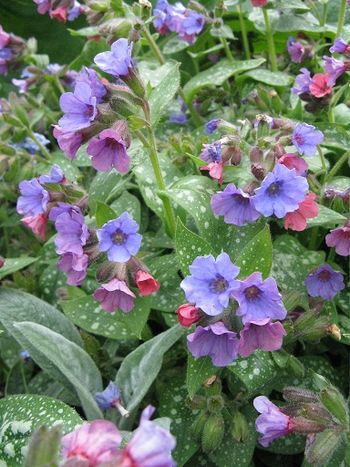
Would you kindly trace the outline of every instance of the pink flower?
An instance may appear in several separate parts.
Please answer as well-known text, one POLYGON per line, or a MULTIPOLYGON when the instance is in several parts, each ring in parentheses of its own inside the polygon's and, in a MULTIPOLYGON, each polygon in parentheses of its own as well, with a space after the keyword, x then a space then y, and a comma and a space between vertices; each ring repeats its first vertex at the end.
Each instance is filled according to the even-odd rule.
POLYGON ((120 173, 124 173, 128 172, 130 164, 130 160, 126 150, 127 144, 123 137, 122 131, 117 131, 113 129, 107 129, 102 131, 99 135, 91 140, 87 148, 87 152, 92 158, 92 164, 95 169, 99 171, 106 172, 114 168, 120 173))
POLYGON ((136 272, 135 276, 135 280, 137 287, 139 291, 142 296, 146 296, 150 295, 155 292, 156 292, 160 289, 160 285, 158 281, 151 276, 148 272, 140 269, 136 272))
POLYGON ((178 307, 176 311, 178 318, 179 323, 184 327, 188 327, 195 323, 199 320, 200 316, 199 310, 195 306, 188 303, 187 303, 178 307))
POLYGON ((349 256, 350 252, 350 218, 343 227, 339 227, 330 231, 330 232, 326 237, 326 242, 327 246, 331 247, 335 247, 337 254, 344 256, 349 256))
POLYGON ((315 193, 308 193, 303 201, 299 205, 298 209, 295 212, 287 213, 284 219, 284 225, 285 229, 290 228, 295 231, 302 231, 306 229, 307 223, 307 219, 317 217, 319 213, 319 207, 315 201, 316 197, 315 193))
POLYGON ((128 287, 125 281, 115 278, 105 284, 102 284, 100 288, 96 290, 94 294, 94 298, 101 303, 101 307, 107 312, 112 313, 120 309, 125 313, 129 312, 133 309, 135 295, 128 287))
POLYGON ((210 162, 208 165, 200 167, 200 170, 208 170, 211 178, 218 180, 219 184, 222 184, 223 178, 223 174, 224 162, 210 162))
POLYGON ((0 49, 4 48, 9 43, 10 39, 10 34, 6 33, 3 29, 1 25, 0 26, 0 49))
POLYGON ((239 352, 241 356, 246 357, 252 354, 255 350, 260 349, 267 351, 275 351, 282 348, 283 338, 286 334, 283 325, 278 321, 273 323, 268 319, 259 321, 246 323, 244 327, 240 332, 240 341, 239 352))
POLYGON ((84 280, 86 276, 87 272, 88 262, 88 256, 85 254, 81 255, 77 255, 72 253, 64 253, 61 257, 57 264, 58 268, 67 275, 67 284, 76 286, 81 284, 84 280))
POLYGON ((267 5, 268 1, 269 0, 251 0, 252 6, 257 7, 263 7, 267 5))
POLYGON ((61 6, 60 6, 54 10, 51 10, 50 15, 51 18, 55 18, 57 20, 61 22, 66 22, 67 20, 68 12, 66 8, 61 6))
POLYGON ((75 158, 76 153, 81 145, 83 141, 83 137, 82 133, 78 132, 73 132, 62 129, 59 125, 54 125, 53 135, 56 139, 61 150, 72 160, 75 158))
POLYGON ((39 215, 31 216, 27 216, 23 218, 22 218, 21 222, 25 225, 32 230, 33 234, 40 238, 40 239, 44 241, 45 240, 46 232, 46 228, 48 220, 46 214, 37 214, 39 215))
POLYGON ((327 83, 329 83, 329 79, 330 77, 328 73, 318 73, 320 74, 316 74, 312 77, 311 82, 309 87, 310 93, 314 96, 318 98, 324 97, 332 92, 332 86, 327 83))
POLYGON ((112 422, 104 420, 95 420, 90 423, 85 423, 72 432, 66 435, 62 439, 62 456, 64 460, 73 462, 68 465, 82 465, 85 467, 97 467, 102 463, 116 460, 119 453, 118 447, 121 441, 121 436, 118 429, 112 422))
POLYGON ((278 160, 278 163, 285 165, 289 170, 295 169, 297 175, 304 175, 305 173, 308 169, 308 165, 306 161, 302 158, 292 153, 288 153, 284 155, 278 160))

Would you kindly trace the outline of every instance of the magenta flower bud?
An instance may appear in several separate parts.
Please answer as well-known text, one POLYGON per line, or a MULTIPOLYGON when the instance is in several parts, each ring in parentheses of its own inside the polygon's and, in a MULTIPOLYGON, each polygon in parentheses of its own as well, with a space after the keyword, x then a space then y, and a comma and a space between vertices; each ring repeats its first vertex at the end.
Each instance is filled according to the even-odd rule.
POLYGON ((134 293, 129 289, 125 281, 115 278, 105 284, 102 284, 100 288, 96 290, 93 296, 100 303, 102 308, 109 313, 113 313, 119 309, 121 309, 125 314, 131 311, 134 305, 134 301, 135 297, 134 293))
POLYGON ((259 349, 266 351, 275 351, 281 348, 283 343, 283 337, 286 333, 282 324, 278 321, 273 323, 268 319, 260 321, 246 323, 244 327, 240 332, 240 341, 239 352, 242 357, 247 357, 259 349))
POLYGON ((338 292, 345 288, 344 282, 343 275, 335 270, 327 264, 323 264, 314 271, 309 274, 306 278, 304 282, 307 288, 308 294, 313 297, 320 297, 326 300, 330 300, 334 298, 338 292))
POLYGON ((256 420, 256 430, 263 435, 259 439, 260 444, 265 447, 266 447, 274 440, 291 433, 292 429, 292 423, 291 418, 286 415, 274 404, 265 396, 259 396, 254 399, 253 404, 255 408, 260 414, 256 420))
POLYGON ((326 235, 326 243, 328 247, 335 247, 336 253, 342 256, 349 256, 350 252, 350 221, 349 219, 343 227, 339 227, 330 231, 330 233, 326 235))
POLYGON ((126 142, 121 133, 113 129, 105 129, 96 137, 91 140, 87 148, 87 152, 92 158, 92 164, 95 169, 99 171, 106 172, 112 170, 114 167, 119 173, 124 173, 128 172, 130 164, 130 160, 126 150, 126 142))
POLYGON ((34 216, 27 216, 21 219, 21 222, 27 227, 32 230, 33 234, 37 236, 40 239, 44 241, 46 236, 46 228, 48 220, 47 215, 48 214, 38 214, 34 216))

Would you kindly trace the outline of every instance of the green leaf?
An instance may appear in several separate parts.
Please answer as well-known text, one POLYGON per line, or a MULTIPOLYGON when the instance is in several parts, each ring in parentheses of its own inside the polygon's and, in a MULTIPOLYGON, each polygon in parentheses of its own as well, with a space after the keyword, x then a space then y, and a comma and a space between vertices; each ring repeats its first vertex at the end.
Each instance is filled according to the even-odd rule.
POLYGON ((128 410, 134 410, 142 400, 145 395, 156 378, 161 368, 164 354, 171 348, 184 333, 183 329, 179 324, 158 335, 141 345, 128 355, 123 361, 118 371, 115 381, 116 386, 120 389, 128 410))
POLYGON ((176 234, 176 252, 179 263, 182 271, 185 276, 189 273, 189 265, 191 265, 194 259, 198 256, 213 254, 213 248, 203 239, 186 228, 181 221, 179 217, 177 221, 176 234))
POLYGON ((17 258, 7 258, 6 257, 4 266, 0 269, 0 280, 4 278, 6 276, 12 274, 17 271, 21 270, 25 268, 36 261, 37 261, 38 258, 28 257, 19 257, 17 258))
MULTIPOLYGON (((109 49, 107 42, 101 37, 98 41, 90 40, 86 41, 84 46, 80 54, 77 58, 74 59, 69 66, 69 69, 80 71, 83 66, 90 66, 93 61, 94 57, 99 53, 103 52, 109 49)), ((88 161, 90 159, 87 157, 88 161)))
POLYGON ((77 167, 73 164, 71 162, 61 151, 56 151, 51 155, 53 156, 51 162, 53 164, 57 164, 62 170, 69 181, 75 181, 79 178, 81 177, 81 173, 78 167, 77 167))
POLYGON ((187 82, 183 89, 187 99, 192 100, 194 96, 201 88, 211 86, 221 86, 226 80, 235 75, 258 67, 266 61, 263 57, 258 59, 246 60, 239 60, 232 62, 227 59, 223 59, 218 63, 204 71, 197 74, 187 82))
POLYGON ((233 34, 232 30, 228 25, 222 24, 218 27, 214 25, 210 28, 210 32, 211 36, 219 38, 233 39, 235 38, 233 34))
POLYGON ((44 396, 24 394, 26 395, 16 395, 0 400, 0 459, 7 462, 7 467, 17 467, 22 464, 25 451, 31 435, 36 428, 43 425, 50 427, 60 424, 64 434, 72 431, 76 426, 81 424, 82 420, 76 411, 62 402, 44 396))
POLYGON ((151 120, 153 127, 156 127, 159 122, 162 115, 166 112, 180 85, 180 80, 179 63, 174 63, 172 67, 167 74, 158 85, 152 92, 149 101, 150 106, 151 110, 151 120))
POLYGON ((116 219, 118 217, 112 208, 104 203, 97 201, 96 204, 96 212, 95 214, 97 227, 101 227, 110 220, 116 219))
POLYGON ((219 370, 219 368, 213 366, 209 357, 204 357, 195 359, 189 352, 187 362, 186 385, 188 393, 190 398, 192 398, 200 388, 203 383, 211 376, 216 374, 219 370))
POLYGON ((135 221, 139 224, 141 223, 141 206, 140 202, 138 198, 127 191, 124 191, 120 197, 111 204, 111 207, 116 214, 117 217, 121 215, 123 212, 127 211, 135 221))
POLYGON ((135 301, 135 305, 131 313, 125 314, 119 311, 113 314, 108 313, 101 308, 99 304, 90 296, 73 300, 62 301, 61 305, 65 315, 75 324, 86 331, 112 339, 120 340, 122 339, 141 338, 142 331, 147 321, 150 311, 150 307, 151 297, 138 297, 135 301))
POLYGON ((163 48, 163 53, 166 55, 171 55, 179 52, 189 47, 189 43, 180 39, 178 36, 174 36, 167 42, 163 48))
POLYGON ((151 61, 143 61, 138 62, 138 70, 141 76, 141 77, 145 84, 150 84, 153 88, 159 85, 162 81, 173 68, 174 62, 170 61, 166 62, 165 64, 160 66, 158 61, 153 60, 151 61))
POLYGON ((265 224, 265 227, 255 236, 249 242, 235 259, 235 264, 240 267, 240 277, 245 277, 256 271, 261 272, 264 278, 268 277, 272 266, 272 244, 269 226, 265 224))
POLYGON ((59 456, 61 436, 61 426, 56 426, 50 429, 45 426, 43 426, 34 432, 34 433, 30 442, 26 456, 25 463, 25 467, 42 467, 43 465, 52 466, 57 465, 59 461, 59 456))
POLYGON ((71 385, 75 389, 84 409, 87 419, 102 418, 102 414, 94 399, 95 393, 102 390, 102 382, 100 373, 91 357, 81 348, 61 335, 44 326, 35 323, 25 322, 21 322, 14 325, 15 329, 26 339, 37 352, 34 356, 29 348, 29 352, 37 364, 43 368, 47 359, 51 362, 58 371, 71 385), (42 361, 45 363, 42 367, 42 361))
POLYGON ((345 434, 337 432, 331 429, 328 429, 320 433, 317 433, 315 439, 306 446, 305 454, 306 460, 313 465, 325 467, 339 466, 343 465, 344 457, 347 444, 348 445, 345 434))
POLYGON ((284 87, 289 86, 293 80, 291 76, 286 73, 282 72, 273 72, 269 70, 265 69, 260 69, 256 70, 252 70, 247 72, 242 75, 242 77, 248 77, 256 81, 261 82, 270 86, 279 87, 279 86, 284 87))
POLYGON ((127 179, 123 177, 118 173, 113 170, 107 173, 101 172, 96 174, 90 185, 89 194, 89 204, 92 210, 96 209, 96 202, 98 201, 106 203, 114 196, 121 192, 122 192, 123 188, 127 181, 127 179))
POLYGON ((303 452, 305 448, 305 436, 293 433, 288 436, 278 439, 272 442, 266 449, 268 451, 276 454, 293 455, 298 454, 303 452))
POLYGON ((346 217, 333 210, 326 207, 322 205, 319 205, 319 213, 317 217, 310 219, 308 219, 307 224, 308 228, 316 226, 332 227, 332 226, 345 223, 346 217))

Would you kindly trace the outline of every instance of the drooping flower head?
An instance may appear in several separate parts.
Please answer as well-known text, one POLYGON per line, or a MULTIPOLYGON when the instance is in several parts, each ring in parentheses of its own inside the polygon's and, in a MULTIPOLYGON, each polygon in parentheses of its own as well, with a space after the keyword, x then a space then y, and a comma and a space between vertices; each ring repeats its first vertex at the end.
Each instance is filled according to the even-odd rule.
POLYGON ((47 215, 48 214, 38 214, 34 216, 26 216, 21 219, 21 222, 27 227, 32 230, 33 234, 37 236, 40 240, 45 240, 46 234, 46 228, 48 220, 47 215))
POLYGON ((301 68, 300 70, 300 74, 296 76, 295 83, 294 87, 292 89, 292 93, 300 95, 298 94, 308 93, 309 91, 309 87, 311 83, 311 75, 309 70, 305 68, 301 68))
POLYGON ((329 85, 332 86, 335 84, 336 80, 346 72, 348 68, 347 64, 341 60, 336 59, 333 57, 325 56, 323 57, 324 63, 324 68, 326 72, 329 76, 329 85))
POLYGON ((204 148, 200 154, 200 158, 204 161, 209 163, 211 162, 220 163, 222 160, 222 147, 220 142, 216 140, 216 142, 208 144, 204 144, 204 148))
POLYGON ((29 216, 35 216, 39 214, 43 214, 46 210, 49 199, 49 193, 41 185, 38 180, 34 178, 35 179, 29 180, 24 180, 19 184, 19 188, 21 195, 17 201, 17 212, 22 215, 29 216))
POLYGON ((283 218, 287 213, 295 211, 298 207, 300 202, 304 199, 308 189, 308 182, 304 177, 296 175, 295 169, 290 170, 282 164, 276 164, 272 172, 268 173, 262 182, 261 186, 255 190, 255 195, 253 198, 255 209, 266 217, 274 215, 279 218, 283 218))
POLYGON ((292 153, 287 153, 289 154, 285 154, 280 158, 278 159, 278 163, 285 165, 290 170, 294 169, 296 170, 296 174, 300 176, 305 176, 308 169, 308 163, 302 158, 292 153))
POLYGON ((326 242, 327 246, 331 247, 335 247, 335 251, 342 256, 349 256, 350 252, 350 220, 348 220, 344 226, 331 230, 329 234, 327 234, 326 238, 326 242))
POLYGON ((200 313, 199 309, 194 306, 194 305, 187 303, 178 307, 176 311, 178 318, 179 323, 184 327, 189 327, 200 319, 200 313))
POLYGON ((324 136, 322 132, 318 130, 312 125, 304 123, 298 123, 295 128, 293 132, 292 138, 292 142, 300 154, 304 154, 307 156, 314 156, 317 150, 317 146, 323 142, 324 136))
POLYGON ((295 231, 302 231, 306 229, 307 225, 307 219, 317 217, 319 213, 319 208, 316 202, 316 193, 308 193, 303 201, 299 205, 297 210, 291 213, 287 213, 284 220, 284 225, 285 229, 289 228, 295 231))
POLYGON ((82 133, 78 131, 74 132, 74 131, 65 130, 57 125, 54 125, 53 135, 54 135, 61 150, 72 160, 75 158, 77 152, 81 145, 83 141, 83 137, 82 133))
POLYGON ((214 133, 217 129, 221 121, 221 119, 213 119, 206 123, 205 128, 205 132, 206 134, 210 134, 214 133))
POLYGON ((60 270, 66 274, 67 278, 67 285, 77 286, 81 284, 84 280, 87 274, 88 262, 88 256, 85 254, 79 255, 72 253, 68 252, 63 254, 58 261, 57 265, 60 270))
POLYGON ((295 63, 300 63, 304 60, 305 56, 305 50, 304 46, 293 37, 289 37, 287 44, 288 55, 289 54, 291 60, 295 63))
POLYGON ((220 314, 224 308, 228 306, 231 293, 239 287, 239 282, 235 279, 239 272, 239 268, 232 263, 229 257, 226 253, 222 253, 215 259, 212 255, 197 257, 189 268, 191 275, 186 277, 180 284, 189 302, 202 309, 206 314, 214 316, 220 314))
POLYGON ((100 288, 99 288, 94 292, 93 297, 100 303, 102 308, 109 313, 113 313, 119 309, 126 313, 130 312, 134 305, 135 294, 130 290, 125 281, 115 278, 105 284, 102 284, 100 288))
POLYGON ((108 51, 97 54, 94 60, 95 64, 103 71, 116 77, 124 77, 128 75, 130 70, 132 67, 132 58, 131 58, 133 43, 129 44, 127 39, 123 38, 120 38, 112 44, 111 51, 108 51))
POLYGON ((259 439, 260 444, 266 448, 272 441, 288 434, 292 431, 292 423, 290 418, 286 415, 274 404, 265 396, 259 396, 254 399, 253 404, 255 408, 260 414, 256 420, 256 430, 263 435, 259 439))
POLYGON ((206 356, 210 357, 214 366, 223 367, 231 363, 238 357, 239 341, 235 332, 228 330, 224 324, 220 321, 205 327, 197 326, 195 332, 187 336, 187 341, 188 347, 192 355, 196 358, 206 356))
POLYGON ((72 432, 62 437, 61 448, 61 453, 63 460, 68 461, 83 462, 83 466, 96 467, 104 462, 115 461, 119 452, 118 448, 122 438, 120 432, 112 422, 105 420, 95 420, 90 423, 84 423, 72 432))
POLYGON ((99 135, 91 140, 87 148, 87 152, 92 158, 92 164, 95 169, 99 171, 106 172, 114 168, 121 173, 125 173, 129 171, 130 160, 126 148, 126 143, 121 132, 111 128, 102 131, 99 135))
POLYGON ((287 312, 283 304, 282 299, 277 287, 276 281, 270 277, 263 281, 262 274, 258 272, 253 273, 243 281, 239 281, 240 285, 238 289, 232 291, 232 295, 237 301, 239 306, 236 312, 237 315, 242 317, 243 324, 250 322, 257 322, 268 319, 275 320, 283 320, 286 316, 287 312))
POLYGON ((56 164, 54 164, 51 168, 50 172, 51 173, 42 175, 39 177, 39 181, 41 184, 50 183, 58 184, 62 183, 65 179, 64 173, 62 169, 56 164))
POLYGON ((111 380, 110 382, 106 388, 101 392, 97 392, 95 395, 95 399, 99 406, 102 410, 106 410, 115 406, 118 401, 120 401, 120 392, 119 390, 111 380))
POLYGON ((160 289, 160 283, 148 272, 144 270, 140 269, 135 273, 134 279, 137 287, 141 296, 147 296, 152 294, 156 292, 160 289))
POLYGON ((121 216, 104 224, 101 229, 98 229, 96 233, 99 241, 99 250, 102 252, 107 252, 107 256, 110 261, 120 262, 123 263, 127 261, 138 252, 141 245, 142 236, 138 233, 139 226, 126 211, 121 216))
POLYGON ((86 243, 90 235, 82 214, 80 210, 77 206, 66 205, 62 203, 58 207, 51 209, 49 217, 50 219, 55 221, 55 226, 57 233, 55 240, 56 252, 61 255, 67 253, 71 253, 80 257, 83 255, 83 247, 86 243))
POLYGON ((266 351, 276 351, 282 347, 283 337, 286 333, 282 324, 278 321, 273 323, 268 319, 256 322, 249 322, 245 324, 244 328, 240 331, 239 352, 242 357, 247 357, 259 349, 266 351))
POLYGON ((252 223, 260 217, 260 213, 255 209, 253 199, 249 194, 244 192, 232 183, 227 185, 223 192, 219 192, 213 195, 211 202, 212 211, 217 215, 224 215, 224 223, 241 226, 252 223))
POLYGON ((310 93, 314 96, 318 98, 321 98, 332 93, 332 87, 329 83, 329 79, 330 77, 328 73, 318 73, 313 76, 309 87, 310 93))
POLYGON ((320 297, 326 300, 330 300, 334 298, 338 292, 345 288, 344 282, 343 275, 335 270, 327 264, 323 264, 316 269, 307 276, 304 282, 307 288, 308 294, 313 297, 320 297))
POLYGON ((340 38, 336 38, 331 48, 329 49, 331 53, 334 53, 345 54, 349 53, 350 47, 348 43, 341 38, 339 37, 340 38))

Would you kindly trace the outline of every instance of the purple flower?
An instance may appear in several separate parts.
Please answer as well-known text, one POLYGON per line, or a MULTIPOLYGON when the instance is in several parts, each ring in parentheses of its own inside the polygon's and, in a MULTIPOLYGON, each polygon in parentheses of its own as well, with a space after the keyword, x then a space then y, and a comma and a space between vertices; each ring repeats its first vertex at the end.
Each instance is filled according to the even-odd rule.
POLYGON ((73 7, 68 10, 68 18, 67 16, 68 21, 74 21, 80 15, 82 11, 82 7, 80 3, 78 1, 74 1, 73 7))
POLYGON ((89 127, 96 117, 97 113, 97 99, 93 94, 91 86, 84 82, 77 82, 73 93, 69 92, 63 94, 60 99, 60 107, 65 114, 61 118, 58 123, 61 128, 66 131, 72 132, 89 127))
POLYGON ((175 467, 175 463, 171 456, 171 452, 174 448, 176 444, 175 438, 168 431, 149 420, 155 410, 153 406, 148 406, 142 413, 139 427, 135 431, 131 439, 128 443, 122 455, 126 460, 125 465, 122 460, 120 465, 140 467, 175 467))
POLYGON ((262 279, 262 274, 259 272, 254 272, 243 281, 239 281, 240 285, 238 289, 234 290, 231 295, 236 299, 239 305, 236 314, 242 317, 243 324, 251 322, 256 323, 260 321, 268 319, 275 320, 283 320, 286 316, 287 312, 283 304, 282 299, 277 287, 276 281, 270 277, 265 280, 262 279))
POLYGON ((113 382, 110 382, 103 392, 97 392, 95 395, 95 399, 98 405, 102 410, 106 410, 110 408, 115 407, 116 405, 120 400, 120 392, 113 382))
POLYGON ((3 27, 0 24, 0 49, 2 49, 7 46, 10 41, 10 34, 4 31, 3 27))
POLYGON ((113 313, 119 309, 121 309, 125 314, 131 311, 134 305, 134 301, 135 297, 134 293, 129 289, 125 281, 119 280, 115 278, 105 284, 102 284, 101 287, 94 292, 93 297, 100 303, 102 308, 109 313, 113 313))
POLYGON ((6 47, 1 49, 0 50, 0 75, 6 75, 8 71, 8 64, 12 57, 13 57, 13 53, 11 49, 6 47))
POLYGON ((253 198, 255 209, 266 217, 273 215, 279 218, 283 218, 288 212, 293 212, 298 209, 299 203, 304 200, 308 189, 308 182, 304 177, 296 175, 295 169, 290 170, 282 164, 276 164, 272 172, 268 173, 262 182, 260 188, 256 189, 253 198))
POLYGON ((301 155, 305 154, 307 156, 315 156, 317 149, 317 145, 321 144, 324 140, 324 136, 322 132, 318 130, 312 125, 304 123, 298 123, 295 128, 293 132, 292 139, 293 144, 301 155))
POLYGON ((103 99, 107 93, 107 90, 98 77, 94 70, 86 67, 83 67, 79 74, 75 77, 76 82, 82 82, 88 84, 92 91, 92 95, 96 97, 97 103, 102 103, 103 99))
POLYGON ((242 357, 247 357, 259 349, 266 351, 276 351, 282 347, 283 337, 286 333, 282 324, 278 321, 273 323, 268 319, 257 322, 248 322, 240 332, 240 339, 239 352, 242 357))
POLYGON ((181 22, 180 27, 176 32, 178 32, 180 38, 186 41, 191 44, 195 41, 196 37, 202 30, 205 24, 205 20, 204 16, 192 10, 187 9, 181 22))
POLYGON ((140 248, 142 237, 138 232, 139 226, 126 211, 121 216, 104 224, 96 233, 99 241, 99 250, 102 252, 107 252, 107 256, 110 261, 121 262, 123 263, 128 261, 133 255, 136 255, 140 248))
POLYGON ((211 205, 213 212, 217 215, 224 215, 224 223, 242 226, 251 223, 260 217, 260 213, 255 209, 252 197, 238 188, 232 183, 227 185, 224 191, 214 194, 211 200, 211 205))
POLYGON ((49 174, 45 174, 39 177, 39 182, 43 184, 48 183, 54 183, 58 184, 63 182, 65 178, 65 176, 61 168, 56 164, 54 164, 51 169, 49 174))
POLYGON ((167 12, 167 8, 169 7, 169 3, 165 0, 158 0, 158 1, 155 8, 153 12, 153 14, 155 17, 153 24, 156 30, 161 34, 165 34, 170 31, 169 30, 167 23, 169 19, 167 12))
POLYGON ((266 448, 272 441, 290 433, 292 429, 291 419, 286 415, 274 404, 265 396, 259 396, 254 399, 253 404, 255 408, 261 415, 259 415, 256 421, 256 430, 263 435, 259 439, 260 444, 266 448))
POLYGON ((87 272, 88 262, 88 256, 84 254, 82 255, 78 255, 71 253, 64 253, 60 258, 57 264, 58 268, 67 275, 67 285, 77 286, 81 284, 84 280, 86 276, 87 272))
POLYGON ((192 355, 196 358, 206 356, 210 357, 214 366, 221 367, 228 365, 238 357, 239 341, 235 332, 228 330, 222 322, 217 322, 206 327, 198 326, 197 327, 194 333, 188 335, 187 338, 188 347, 192 355))
MULTIPOLYGON (((56 249, 57 254, 71 253, 81 257, 83 254, 83 247, 86 243, 89 237, 89 232, 79 208, 71 205, 70 209, 59 214, 55 219, 55 226, 57 233, 55 241, 56 249)), ((51 219, 51 215, 52 209, 49 215, 51 219)))
POLYGON ((188 120, 186 114, 181 112, 175 112, 169 115, 169 121, 176 124, 183 125, 187 124, 188 120))
POLYGON ((216 131, 219 125, 222 120, 220 119, 213 119, 206 123, 205 128, 205 133, 207 134, 211 134, 215 131, 216 131))
POLYGON ((336 38, 334 43, 332 47, 329 49, 331 53, 336 53, 343 54, 349 51, 349 47, 348 43, 343 40, 343 39, 339 37, 340 38, 336 38))
POLYGON ((57 218, 60 214, 65 213, 69 213, 73 210, 77 212, 77 213, 81 213, 80 209, 79 207, 68 204, 69 203, 58 202, 56 206, 51 209, 49 213, 49 219, 52 221, 56 221, 57 218))
POLYGON ((40 14, 44 14, 48 13, 51 9, 51 0, 34 0, 34 2, 37 6, 37 12, 40 14))
POLYGON ((239 268, 232 263, 227 253, 222 253, 215 259, 212 255, 206 256, 200 256, 195 259, 189 268, 191 275, 186 277, 180 284, 185 293, 187 300, 198 308, 200 308, 207 314, 213 316, 220 314, 224 308, 228 306, 231 293, 239 287, 239 283, 235 278, 239 273, 239 268))
POLYGON ((305 68, 301 68, 300 70, 300 74, 296 76, 294 88, 293 86, 292 91, 294 94, 298 94, 308 93, 309 91, 309 87, 311 83, 312 80, 311 75, 309 70, 305 68))
POLYGON ((305 56, 305 49, 301 43, 296 41, 296 39, 292 37, 290 37, 287 43, 287 47, 288 53, 291 59, 294 63, 300 63, 304 60, 305 56))
POLYGON ((204 161, 210 163, 210 162, 214 162, 218 163, 221 162, 222 158, 222 147, 220 142, 216 140, 216 142, 209 144, 205 144, 203 145, 203 149, 200 155, 200 158, 204 161))
POLYGON ((334 298, 337 294, 340 291, 345 288, 344 282, 343 275, 335 270, 327 264, 323 264, 316 269, 307 276, 304 282, 307 288, 308 294, 313 297, 320 297, 326 300, 330 300, 334 298))
POLYGON ((91 140, 87 148, 87 152, 92 158, 92 164, 95 169, 99 171, 106 172, 114 168, 121 173, 125 173, 129 171, 130 160, 126 150, 126 143, 123 138, 122 133, 112 129, 107 129, 102 131, 99 135, 91 140))
POLYGON ((329 234, 327 234, 326 239, 326 243, 328 247, 334 247, 338 255, 345 256, 349 256, 350 252, 350 220, 348 220, 344 226, 331 230, 329 234))
POLYGON ((341 60, 338 60, 332 57, 326 56, 323 57, 324 61, 324 68, 325 70, 329 75, 328 85, 333 86, 338 78, 342 75, 347 71, 347 67, 346 63, 341 60))
POLYGON ((29 216, 27 215, 33 216, 44 213, 46 211, 47 205, 49 201, 49 194, 40 184, 36 178, 29 180, 25 180, 19 183, 19 188, 21 195, 17 201, 17 212, 22 215, 29 216))
POLYGON ((75 157, 76 153, 81 145, 83 141, 83 135, 78 132, 72 132, 68 130, 65 130, 57 125, 54 125, 53 135, 57 140, 59 147, 72 161, 75 157))
POLYGON ((95 64, 103 71, 114 76, 126 76, 129 74, 129 70, 132 66, 132 62, 131 55, 132 51, 133 43, 128 44, 128 39, 122 38, 114 42, 111 47, 111 51, 104 52, 97 55, 94 59, 95 64))

